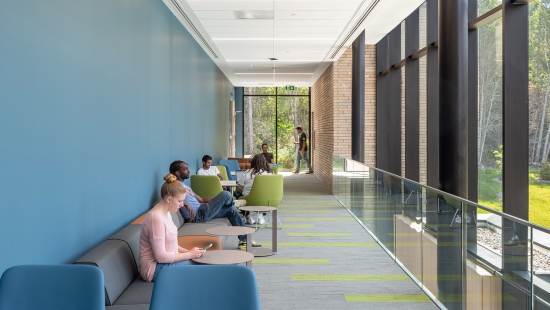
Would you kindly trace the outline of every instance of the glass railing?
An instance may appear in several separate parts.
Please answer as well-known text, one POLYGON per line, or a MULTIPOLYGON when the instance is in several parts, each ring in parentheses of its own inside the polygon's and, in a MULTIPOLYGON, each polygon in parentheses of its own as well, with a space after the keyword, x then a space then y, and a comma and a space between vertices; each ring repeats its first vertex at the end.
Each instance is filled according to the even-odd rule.
POLYGON ((550 309, 550 230, 531 223, 372 167, 335 155, 333 159, 333 195, 368 231, 380 245, 409 275, 439 307, 449 309, 550 309))

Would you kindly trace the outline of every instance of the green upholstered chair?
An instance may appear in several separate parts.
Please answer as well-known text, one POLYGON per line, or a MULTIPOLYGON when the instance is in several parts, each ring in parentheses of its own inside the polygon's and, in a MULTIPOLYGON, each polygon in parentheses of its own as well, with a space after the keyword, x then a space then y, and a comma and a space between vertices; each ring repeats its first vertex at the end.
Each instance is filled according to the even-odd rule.
MULTIPOLYGON (((254 182, 250 193, 246 196, 241 197, 239 198, 247 201, 246 206, 266 206, 277 207, 281 202, 283 198, 283 175, 275 174, 269 174, 267 175, 259 175, 254 178, 254 182)), ((281 228, 282 230, 282 223, 281 228)))
POLYGON ((219 166, 216 166, 220 172, 221 175, 223 180, 229 180, 227 171, 226 166, 221 165, 217 165, 219 166))
POLYGON ((191 187, 194 192, 198 195, 203 198, 212 198, 218 195, 222 191, 222 187, 218 176, 193 175, 191 177, 191 187))
POLYGON ((278 166, 274 165, 270 165, 271 168, 274 174, 278 174, 278 166))

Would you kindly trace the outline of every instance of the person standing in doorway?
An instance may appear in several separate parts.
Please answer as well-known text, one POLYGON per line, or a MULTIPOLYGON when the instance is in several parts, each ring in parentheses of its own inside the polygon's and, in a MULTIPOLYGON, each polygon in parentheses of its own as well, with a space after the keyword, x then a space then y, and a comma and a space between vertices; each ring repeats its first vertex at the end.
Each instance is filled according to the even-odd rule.
POLYGON ((296 133, 297 131, 299 141, 295 141, 294 144, 298 144, 299 148, 296 157, 296 165, 294 173, 296 174, 299 173, 300 169, 301 160, 304 159, 306 162, 308 170, 305 174, 309 174, 312 173, 310 162, 307 156, 307 137, 305 133, 303 132, 301 127, 296 127, 296 133))

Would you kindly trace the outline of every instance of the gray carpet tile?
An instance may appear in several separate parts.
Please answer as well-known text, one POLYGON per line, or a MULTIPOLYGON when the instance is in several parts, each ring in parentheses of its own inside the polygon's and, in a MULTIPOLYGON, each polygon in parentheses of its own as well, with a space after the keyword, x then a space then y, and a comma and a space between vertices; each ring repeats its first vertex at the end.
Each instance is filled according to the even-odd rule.
MULTIPOLYGON (((322 185, 314 175, 299 174, 285 177, 284 182, 285 195, 279 209, 279 216, 284 230, 278 230, 278 253, 265 258, 271 262, 277 260, 280 264, 262 263, 259 259, 253 266, 258 282, 262 308, 267 310, 284 309, 316 310, 331 309, 439 309, 426 298, 426 302, 346 302, 346 294, 366 294, 373 296, 392 294, 400 295, 404 294, 425 295, 420 289, 370 236, 322 185), (373 280, 327 280, 326 275, 379 275, 373 280), (287 236, 287 233, 349 233, 349 236, 287 236), (295 228, 291 226, 301 224, 307 225, 307 228, 295 228), (300 280, 300 275, 308 275, 310 280, 300 280), (315 264, 321 259, 329 264, 315 264), (312 211, 331 211, 329 212, 310 212, 312 211), (293 259, 290 263, 284 259, 293 259)), ((253 235, 253 239, 267 247, 271 241, 271 229, 261 228, 253 235)), ((236 248, 237 238, 232 236, 226 243, 226 249, 236 248)))

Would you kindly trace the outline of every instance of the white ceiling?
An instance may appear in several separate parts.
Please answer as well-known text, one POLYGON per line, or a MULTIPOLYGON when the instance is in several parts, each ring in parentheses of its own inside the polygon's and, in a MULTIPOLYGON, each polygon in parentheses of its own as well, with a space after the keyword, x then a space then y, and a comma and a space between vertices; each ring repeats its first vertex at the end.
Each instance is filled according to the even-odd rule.
POLYGON ((375 44, 425 0, 361 0, 265 0, 243 1, 221 0, 163 0, 215 62, 235 86, 280 85, 312 86, 325 69, 346 50, 360 33, 365 30, 365 44, 375 44), (233 11, 273 11, 274 19, 236 19, 233 11), (358 23, 359 18, 375 3, 374 8, 347 41, 343 42, 358 23), (197 30, 218 57, 217 59, 201 40, 193 28, 197 30), (342 43, 343 45, 334 58, 330 58, 342 43), (187 15, 188 19, 184 18, 179 8, 187 15), (276 62, 267 59, 272 57, 277 58, 276 62))

